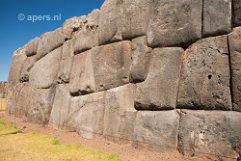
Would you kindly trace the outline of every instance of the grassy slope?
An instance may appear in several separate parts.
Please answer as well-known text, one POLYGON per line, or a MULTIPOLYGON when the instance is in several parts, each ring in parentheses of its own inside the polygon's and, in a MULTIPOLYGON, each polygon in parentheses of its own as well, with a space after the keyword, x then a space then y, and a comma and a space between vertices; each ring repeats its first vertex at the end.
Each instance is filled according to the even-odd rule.
POLYGON ((60 144, 59 141, 54 138, 41 134, 33 132, 31 133, 22 133, 6 135, 1 135, 3 134, 10 133, 18 130, 11 126, 7 125, 0 121, 0 160, 3 161, 122 161, 110 153, 103 152, 89 149, 80 145, 60 144))

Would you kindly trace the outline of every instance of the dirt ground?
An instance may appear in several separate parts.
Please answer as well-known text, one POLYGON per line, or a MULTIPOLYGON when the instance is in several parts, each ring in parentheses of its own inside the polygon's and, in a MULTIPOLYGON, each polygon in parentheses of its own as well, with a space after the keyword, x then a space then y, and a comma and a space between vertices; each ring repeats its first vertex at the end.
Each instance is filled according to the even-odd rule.
POLYGON ((49 127, 30 123, 23 119, 16 118, 7 114, 2 112, 0 116, 6 123, 10 123, 21 129, 24 132, 30 132, 34 131, 49 135, 54 137, 62 143, 73 144, 80 144, 93 149, 105 151, 109 152, 117 156, 126 161, 209 161, 213 161, 217 160, 215 156, 196 156, 190 157, 182 155, 176 151, 160 152, 150 151, 146 148, 147 149, 136 149, 128 143, 118 144, 112 142, 107 140, 102 137, 97 137, 94 139, 89 140, 85 139, 80 136, 75 132, 71 132, 55 130, 49 127))

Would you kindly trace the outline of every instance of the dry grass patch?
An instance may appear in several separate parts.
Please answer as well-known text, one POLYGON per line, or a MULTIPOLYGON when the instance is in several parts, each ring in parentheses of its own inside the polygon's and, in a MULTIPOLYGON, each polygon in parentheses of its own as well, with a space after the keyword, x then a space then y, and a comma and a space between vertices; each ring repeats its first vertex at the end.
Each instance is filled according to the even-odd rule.
MULTIPOLYGON (((34 132, 29 133, 21 133, 5 135, 0 135, 0 155, 1 161, 121 161, 120 159, 113 155, 105 152, 94 150, 84 147, 80 145, 67 144, 63 144, 59 143, 59 141, 52 137, 34 132)), ((9 125, 7 125, 0 121, 0 134, 8 133, 17 129, 9 125)))

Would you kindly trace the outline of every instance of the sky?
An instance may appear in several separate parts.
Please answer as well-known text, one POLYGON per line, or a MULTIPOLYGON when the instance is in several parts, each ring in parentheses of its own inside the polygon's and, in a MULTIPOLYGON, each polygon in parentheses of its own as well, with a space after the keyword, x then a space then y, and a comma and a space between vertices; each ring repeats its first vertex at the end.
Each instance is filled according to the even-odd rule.
POLYGON ((69 18, 76 16, 86 15, 96 8, 100 8, 104 1, 105 0, 0 0, 0 58, 0 81, 5 81, 8 79, 8 75, 10 68, 13 54, 16 49, 23 46, 27 43, 32 39, 41 35, 46 32, 55 30, 56 28, 61 27, 64 21, 69 18), (55 18, 55 20, 49 20, 55 18))

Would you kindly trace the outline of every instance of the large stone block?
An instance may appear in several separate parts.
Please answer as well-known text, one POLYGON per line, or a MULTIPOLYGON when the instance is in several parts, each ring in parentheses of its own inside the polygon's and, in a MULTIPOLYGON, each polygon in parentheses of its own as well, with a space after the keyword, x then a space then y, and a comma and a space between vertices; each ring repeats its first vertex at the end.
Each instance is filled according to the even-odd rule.
POLYGON ((146 37, 144 36, 142 37, 136 38, 132 40, 132 59, 131 70, 131 74, 130 78, 131 82, 136 82, 134 83, 142 82, 146 79, 148 71, 150 59, 150 57, 152 49, 147 46, 146 37))
MULTIPOLYGON (((92 49, 84 52, 73 57, 73 65, 72 65, 70 81, 71 85, 70 90, 71 94, 75 96, 79 95, 83 95, 97 91, 96 90, 95 81, 93 65, 92 61, 92 57, 91 55, 93 50, 95 50, 96 49, 92 49)), ((99 65, 98 68, 100 68, 99 65)))
POLYGON ((105 108, 105 92, 98 92, 100 93, 96 93, 78 97, 72 97, 71 100, 71 106, 68 112, 68 118, 66 124, 67 126, 70 125, 70 127, 74 127, 79 134, 83 137, 89 139, 93 138, 96 135, 102 135, 103 133, 104 118, 105 108))
POLYGON ((18 49, 17 49, 13 55, 11 66, 8 78, 8 82, 11 84, 15 84, 20 82, 19 81, 21 73, 22 68, 27 58, 25 52, 25 48, 20 48, 18 49))
POLYGON ((29 95, 28 99, 29 101, 29 105, 28 109, 26 113, 28 121, 39 124, 47 124, 49 121, 49 119, 51 111, 53 104, 55 92, 55 86, 50 86, 52 87, 44 89, 38 88, 36 88, 32 86, 29 86, 29 95))
POLYGON ((7 104, 7 109, 8 113, 18 117, 25 117, 28 110, 29 104, 29 99, 25 99, 28 98, 29 98, 29 87, 27 83, 17 83, 19 84, 10 85, 10 83, 8 87, 7 104))
POLYGON ((70 81, 71 70, 73 62, 74 55, 73 50, 73 44, 72 40, 67 40, 69 41, 66 41, 63 45, 62 57, 60 63, 60 68, 58 74, 58 83, 60 84, 69 83, 70 81))
POLYGON ((227 160, 231 158, 236 160, 239 156, 241 145, 241 114, 237 112, 205 111, 193 111, 183 110, 181 113, 179 132, 178 136, 179 140, 179 151, 185 154, 194 155, 199 153, 204 154, 212 154, 221 158, 225 156, 222 160, 227 160))
POLYGON ((159 149, 163 151, 172 150, 176 150, 177 148, 178 142, 177 135, 178 137, 179 118, 179 114, 174 110, 170 111, 138 111, 134 129, 134 137, 133 144, 138 147, 148 147, 154 150, 159 150, 159 149))
POLYGON ((19 79, 21 83, 26 82, 30 81, 29 80, 30 72, 34 65, 36 61, 35 56, 30 56, 32 57, 27 57, 27 58, 24 63, 21 70, 20 79, 19 79))
POLYGON ((105 92, 101 92, 87 95, 78 97, 71 97, 68 91, 68 85, 58 85, 57 87, 56 94, 53 107, 51 114, 49 126, 59 129, 75 131, 79 132, 84 138, 90 139, 97 135, 102 135, 103 133, 104 118, 105 104, 105 92))
POLYGON ((26 55, 29 57, 37 54, 38 44, 39 44, 40 38, 38 37, 36 38, 35 38, 29 41, 25 48, 26 48, 26 55))
POLYGON ((99 42, 101 44, 105 44, 110 42, 119 41, 125 39, 130 39, 138 36, 145 35, 149 19, 149 14, 152 0, 139 0, 141 1, 133 0, 106 0, 102 6, 101 9, 100 19, 99 42))
POLYGON ((228 36, 229 40, 229 45, 231 62, 232 84, 232 92, 233 110, 240 111, 241 113, 241 78, 240 80, 241 74, 241 35, 241 27, 237 27, 239 28, 234 28, 233 32, 228 36))
POLYGON ((203 9, 203 35, 206 36, 214 35, 218 35, 230 32, 231 30, 232 13, 231 0, 204 0, 203 3, 204 8, 203 9))
POLYGON ((179 79, 181 64, 181 55, 183 52, 183 48, 172 47, 167 48, 157 48, 152 51, 151 56, 149 71, 147 77, 145 81, 137 84, 136 94, 135 101, 135 105, 136 109, 141 110, 145 109, 148 110, 155 110, 174 109, 176 106, 177 93, 178 87, 179 79))
POLYGON ((59 28, 52 32, 48 32, 42 35, 40 38, 38 45, 37 54, 35 58, 38 60, 45 56, 45 55, 49 53, 55 49, 63 45, 63 44, 66 39, 65 35, 63 33, 61 28, 59 28))
POLYGON ((123 42, 119 42, 106 45, 95 48, 97 49, 92 50, 92 57, 94 69, 95 81, 96 85, 96 89, 99 91, 105 90, 113 88, 129 83, 130 70, 131 62, 131 45, 130 41, 121 41, 123 42))
POLYGON ((159 46, 163 47, 168 46, 187 46, 196 40, 201 38, 202 18, 202 0, 183 0, 179 1, 173 0, 154 0, 152 3, 152 11, 149 24, 147 31, 147 39, 148 43, 151 47, 155 47, 159 46))
POLYGON ((67 130, 71 130, 71 127, 73 131, 75 129, 67 124, 69 119, 73 119, 69 116, 70 104, 71 100, 71 96, 69 92, 69 85, 67 84, 58 84, 56 88, 55 96, 52 109, 51 111, 49 123, 50 126, 56 129, 67 130))
POLYGON ((241 24, 241 0, 232 0, 232 2, 233 8, 232 6, 233 12, 233 25, 236 26, 240 26, 241 24))
POLYGON ((62 53, 62 47, 56 49, 47 55, 42 59, 35 63, 35 64, 30 73, 30 86, 31 86, 37 89, 46 89, 57 83, 57 77, 59 69, 60 62, 62 53))
POLYGON ((133 84, 130 84, 116 88, 111 89, 106 92, 106 99, 105 103, 106 107, 104 121, 104 136, 109 139, 112 140, 119 141, 123 141, 127 140, 131 141, 133 138, 134 123, 136 116, 137 111, 135 110, 134 105, 134 95, 135 85, 133 84))
POLYGON ((183 56, 183 61, 180 80, 178 96, 178 107, 181 108, 199 109, 216 110, 231 110, 232 108, 231 102, 230 81, 229 56, 227 41, 227 36, 220 36, 218 37, 214 37, 201 40, 195 43, 189 48, 185 52, 183 56))
POLYGON ((42 124, 46 124, 48 123, 52 107, 55 93, 55 89, 57 82, 57 77, 62 51, 62 47, 56 49, 37 62, 35 64, 30 73, 29 88, 29 108, 27 113, 27 117, 29 121, 36 123, 42 124))
POLYGON ((62 28, 61 28, 63 33, 67 39, 69 39, 73 38, 73 35, 74 37, 76 31, 81 30, 82 30, 87 22, 86 17, 87 16, 82 16, 76 17, 77 16, 70 18, 66 20, 65 21, 62 26, 62 28))
POLYGON ((98 46, 98 35, 99 21, 99 17, 100 11, 96 9, 97 10, 93 10, 87 17, 86 15, 86 22, 81 29, 80 28, 78 32, 74 37, 74 53, 79 53, 86 50, 90 49, 93 47, 98 46))

